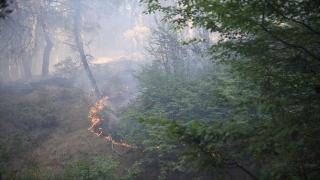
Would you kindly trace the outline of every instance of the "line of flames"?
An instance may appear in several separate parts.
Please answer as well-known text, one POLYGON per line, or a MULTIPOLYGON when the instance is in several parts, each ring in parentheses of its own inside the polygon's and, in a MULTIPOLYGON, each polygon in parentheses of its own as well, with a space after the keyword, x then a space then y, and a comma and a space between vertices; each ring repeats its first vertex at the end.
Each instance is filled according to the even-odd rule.
MULTIPOLYGON (((104 108, 106 106, 107 106, 106 100, 110 98, 107 96, 103 98, 93 106, 90 109, 89 113, 88 118, 91 119, 92 123, 91 127, 87 129, 99 137, 102 135, 102 131, 99 133, 95 132, 93 129, 96 125, 100 123, 102 119, 98 117, 97 118, 97 113, 101 112, 104 108)), ((109 136, 105 136, 104 138, 109 141, 116 145, 123 146, 131 148, 136 147, 131 145, 130 145, 124 142, 118 142, 114 140, 113 140, 111 135, 107 135, 109 136)))

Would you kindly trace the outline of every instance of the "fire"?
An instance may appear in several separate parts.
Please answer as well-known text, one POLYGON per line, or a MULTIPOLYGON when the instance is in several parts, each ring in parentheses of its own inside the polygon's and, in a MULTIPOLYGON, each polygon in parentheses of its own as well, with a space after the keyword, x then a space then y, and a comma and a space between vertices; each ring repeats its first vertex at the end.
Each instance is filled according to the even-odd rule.
POLYGON ((114 141, 110 135, 108 136, 106 136, 105 139, 107 139, 107 140, 112 142, 114 144, 118 145, 132 148, 133 147, 135 146, 132 146, 124 142, 122 142, 122 139, 120 142, 114 141))
MULTIPOLYGON (((96 135, 100 137, 102 134, 103 133, 102 128, 99 128, 99 133, 94 131, 94 127, 100 123, 103 119, 100 117, 99 116, 99 112, 100 112, 105 108, 103 107, 107 106, 106 100, 110 98, 107 96, 103 98, 92 107, 90 109, 89 113, 88 118, 91 119, 92 123, 91 127, 87 129, 96 135)), ((132 146, 122 141, 118 142, 114 140, 113 139, 111 135, 107 135, 109 136, 105 136, 105 139, 111 142, 116 145, 123 146, 131 148, 135 147, 133 146, 132 146)))
MULTIPOLYGON (((92 125, 88 130, 96 134, 93 129, 96 125, 100 123, 102 119, 97 116, 98 112, 101 112, 103 110, 104 106, 106 106, 107 105, 106 100, 110 98, 107 96, 103 98, 95 105, 96 106, 91 107, 89 113, 88 118, 91 119, 92 123, 92 125)), ((102 130, 100 134, 98 132, 99 136, 100 136, 102 132, 102 130)))

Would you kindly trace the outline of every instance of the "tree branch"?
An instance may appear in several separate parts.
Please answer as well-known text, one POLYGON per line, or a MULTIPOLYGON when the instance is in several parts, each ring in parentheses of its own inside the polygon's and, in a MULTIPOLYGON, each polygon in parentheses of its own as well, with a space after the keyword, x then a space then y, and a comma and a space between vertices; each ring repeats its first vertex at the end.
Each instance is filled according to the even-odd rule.
POLYGON ((307 49, 305 47, 289 43, 275 35, 269 31, 266 27, 261 24, 256 23, 258 24, 257 25, 261 27, 264 31, 272 36, 272 37, 286 45, 294 48, 301 49, 314 58, 318 60, 319 60, 319 57, 311 52, 307 49))
POLYGON ((320 35, 320 32, 318 32, 313 29, 308 25, 300 21, 298 21, 294 19, 288 17, 283 14, 279 11, 273 6, 272 5, 270 2, 266 1, 267 4, 277 13, 281 16, 286 19, 302 25, 304 26, 311 31, 316 34, 320 35))
POLYGON ((242 166, 236 162, 236 166, 238 167, 245 172, 251 177, 256 180, 258 180, 258 178, 256 177, 250 172, 242 166))

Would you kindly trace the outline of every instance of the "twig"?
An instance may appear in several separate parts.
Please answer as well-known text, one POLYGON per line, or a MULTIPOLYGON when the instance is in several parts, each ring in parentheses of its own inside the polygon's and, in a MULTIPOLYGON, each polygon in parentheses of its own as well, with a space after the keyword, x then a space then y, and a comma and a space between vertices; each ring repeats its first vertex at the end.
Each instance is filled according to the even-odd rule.
POLYGON ((274 34, 269 30, 262 24, 258 24, 257 22, 258 27, 259 26, 267 33, 277 40, 283 43, 284 45, 298 49, 301 49, 308 54, 314 58, 318 60, 319 60, 319 57, 315 54, 308 50, 306 47, 298 45, 293 44, 288 42, 283 39, 282 39, 274 34))
POLYGON ((292 18, 290 18, 286 16, 273 6, 270 2, 266 1, 267 4, 277 13, 281 16, 286 19, 302 25, 304 26, 315 34, 320 35, 320 32, 317 31, 312 28, 312 27, 301 21, 298 21, 292 18))
POLYGON ((114 151, 119 155, 122 157, 124 157, 122 154, 117 151, 114 147, 114 142, 111 135, 110 134, 110 139, 112 143, 111 148, 112 146, 112 157, 113 155, 113 151, 114 151))
POLYGON ((257 178, 249 171, 242 166, 236 162, 235 161, 235 165, 245 172, 251 177, 256 180, 258 180, 258 178, 257 178))

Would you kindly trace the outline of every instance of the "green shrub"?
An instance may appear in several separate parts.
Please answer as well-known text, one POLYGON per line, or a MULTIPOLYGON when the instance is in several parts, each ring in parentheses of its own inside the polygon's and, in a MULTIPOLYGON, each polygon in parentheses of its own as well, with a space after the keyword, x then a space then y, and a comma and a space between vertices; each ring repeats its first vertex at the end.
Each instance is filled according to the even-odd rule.
POLYGON ((78 162, 69 166, 65 173, 61 176, 61 179, 66 180, 103 180, 107 179, 108 180, 130 180, 135 178, 139 173, 140 172, 137 166, 138 165, 131 166, 133 167, 128 170, 128 174, 121 177, 117 177, 115 172, 116 168, 120 165, 120 162, 113 160, 109 158, 94 157, 92 163, 84 162, 78 162))
POLYGON ((55 76, 66 78, 74 78, 77 74, 81 66, 80 64, 73 60, 72 59, 71 57, 67 57, 66 59, 54 65, 55 72, 54 73, 55 76))

